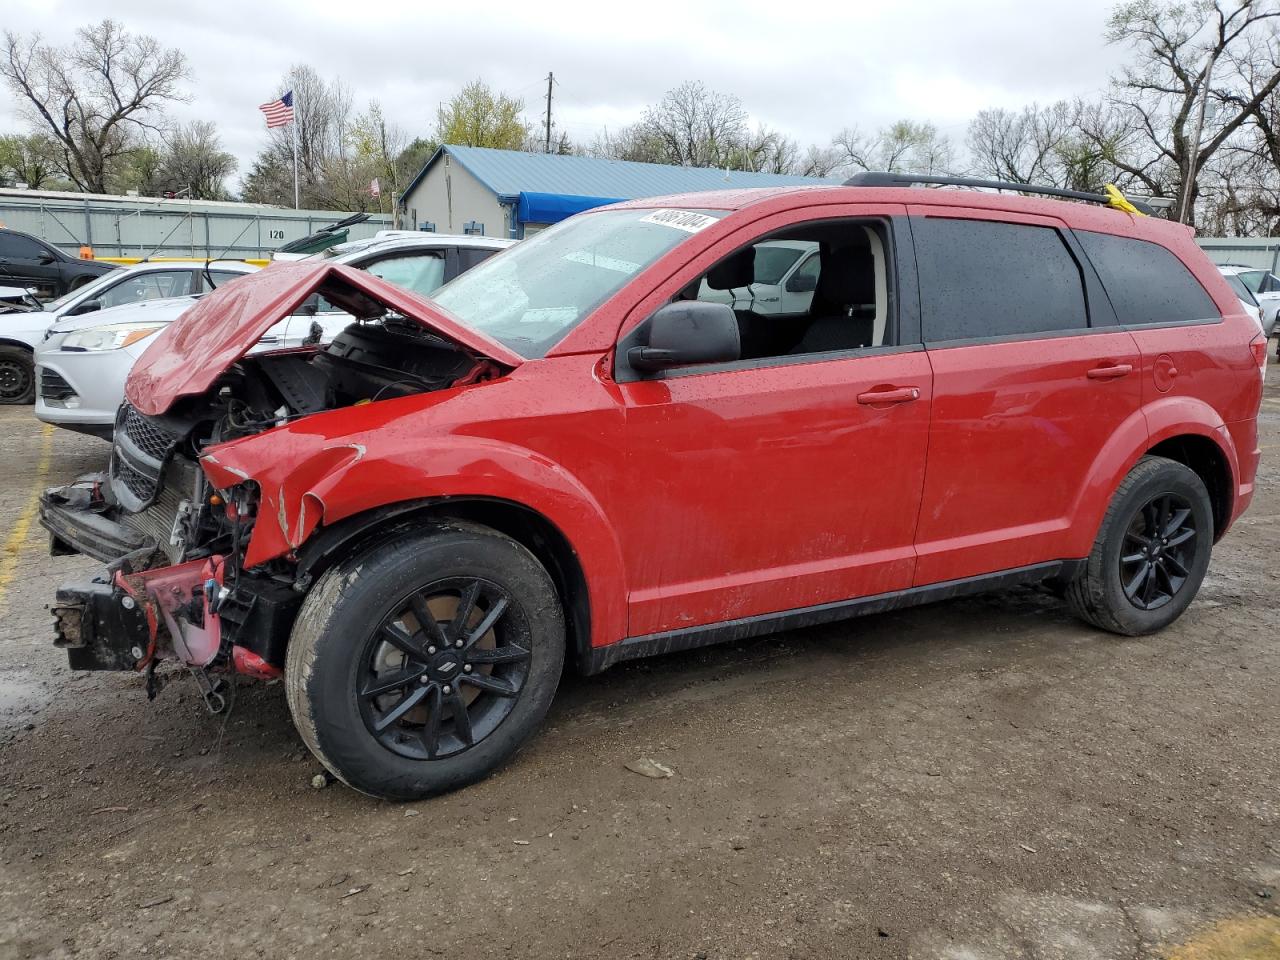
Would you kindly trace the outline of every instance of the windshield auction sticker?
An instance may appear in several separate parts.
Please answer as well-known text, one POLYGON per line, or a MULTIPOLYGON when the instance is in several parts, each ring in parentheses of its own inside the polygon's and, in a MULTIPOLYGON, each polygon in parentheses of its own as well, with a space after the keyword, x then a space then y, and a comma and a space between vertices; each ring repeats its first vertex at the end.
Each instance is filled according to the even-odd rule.
POLYGON ((674 209, 659 209, 640 219, 640 223, 651 223, 670 227, 691 233, 696 233, 718 222, 718 218, 697 212, 674 209))

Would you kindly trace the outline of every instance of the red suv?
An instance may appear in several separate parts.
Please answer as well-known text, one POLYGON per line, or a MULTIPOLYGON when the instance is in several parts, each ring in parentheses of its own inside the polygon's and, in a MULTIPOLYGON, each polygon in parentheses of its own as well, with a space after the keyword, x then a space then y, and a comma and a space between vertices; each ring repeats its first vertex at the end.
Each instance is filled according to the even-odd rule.
POLYGON ((1031 581, 1051 581, 1086 622, 1120 634, 1150 633, 1178 618, 1199 589, 1214 544, 1253 497, 1265 341, 1186 228, 1104 205, 907 185, 881 174, 838 186, 698 194, 624 203, 575 217, 483 263, 424 300, 366 273, 328 264, 278 264, 209 295, 162 334, 133 370, 117 424, 110 470, 48 493, 42 515, 56 551, 78 551, 109 562, 103 577, 59 589, 56 630, 74 668, 141 670, 153 685, 158 661, 179 660, 202 680, 211 709, 221 707, 219 671, 285 678, 290 709, 304 740, 324 765, 349 785, 376 796, 413 799, 476 781, 512 755, 540 724, 568 658, 585 674, 631 659, 1031 581), (756 251, 779 240, 820 257, 808 307, 791 316, 753 308, 756 251), (315 293, 361 318, 327 347, 248 355, 261 333, 315 293))

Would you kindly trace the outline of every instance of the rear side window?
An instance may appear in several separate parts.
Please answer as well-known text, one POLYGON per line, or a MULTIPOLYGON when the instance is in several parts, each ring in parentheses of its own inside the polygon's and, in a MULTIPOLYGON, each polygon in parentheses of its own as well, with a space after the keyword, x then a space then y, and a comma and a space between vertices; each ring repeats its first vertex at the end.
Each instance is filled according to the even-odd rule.
POLYGON ((1145 241, 1086 231, 1077 231, 1076 236, 1102 280, 1120 323, 1124 325, 1155 325, 1220 318, 1220 313, 1210 296, 1183 263, 1165 247, 1145 241))
POLYGON ((458 252, 460 273, 468 270, 492 256, 499 251, 494 249, 467 247, 459 247, 458 252))
POLYGON ((927 217, 913 220, 922 305, 923 334, 926 342, 1039 334, 1088 328, 1088 317, 1080 268, 1058 232, 1054 228, 986 221, 927 217))

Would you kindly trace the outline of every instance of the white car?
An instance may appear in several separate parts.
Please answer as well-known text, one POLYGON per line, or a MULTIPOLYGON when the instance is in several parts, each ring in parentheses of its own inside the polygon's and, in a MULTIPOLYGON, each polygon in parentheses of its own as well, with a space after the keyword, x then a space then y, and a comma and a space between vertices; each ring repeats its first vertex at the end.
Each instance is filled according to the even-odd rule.
POLYGON ((33 353, 53 325, 67 318, 81 316, 114 307, 202 292, 211 288, 204 274, 208 270, 215 286, 227 279, 258 268, 240 261, 213 261, 207 264, 198 262, 145 262, 123 269, 114 269, 78 287, 60 298, 43 304, 41 309, 0 313, 0 404, 31 404, 37 392, 33 353))
POLYGON ((756 314, 786 316, 808 313, 817 283, 820 268, 819 245, 815 242, 778 240, 761 242, 755 246, 754 281, 749 286, 727 290, 710 289, 704 278, 696 298, 705 301, 726 303, 739 310, 749 310, 756 314))
POLYGON ((1268 316, 1266 311, 1237 274, 1231 272, 1232 268, 1220 266, 1218 268, 1237 297, 1241 304, 1244 311, 1255 319, 1265 336, 1270 337, 1275 320, 1273 314, 1268 321, 1268 316))
MULTIPOLYGON (((113 434, 116 412, 123 398, 124 384, 137 358, 155 341, 155 335, 197 301, 194 296, 110 309, 90 317, 77 317, 54 325, 36 353, 38 388, 35 411, 38 419, 61 427, 110 439, 113 434)), ((516 241, 497 238, 418 233, 408 237, 353 241, 313 255, 364 269, 388 281, 424 295, 516 241)), ((319 325, 320 342, 328 342, 350 324, 353 318, 314 295, 290 317, 271 327, 260 340, 256 350, 273 350, 299 346, 313 336, 313 326, 319 325)))
POLYGON ((1230 284, 1234 280, 1244 286, 1261 309, 1264 333, 1269 337, 1273 334, 1280 315, 1280 279, 1265 269, 1240 265, 1228 264, 1218 266, 1219 271, 1227 278, 1230 284))

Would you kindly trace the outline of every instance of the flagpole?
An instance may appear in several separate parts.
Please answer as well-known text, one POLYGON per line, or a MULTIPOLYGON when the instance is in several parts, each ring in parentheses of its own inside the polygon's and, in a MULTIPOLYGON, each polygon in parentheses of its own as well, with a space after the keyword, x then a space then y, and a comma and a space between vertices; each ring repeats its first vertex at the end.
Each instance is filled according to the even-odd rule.
POLYGON ((300 209, 299 179, 298 166, 298 124, 295 105, 295 115, 292 123, 293 133, 293 172, 295 204, 295 210, 300 209))

